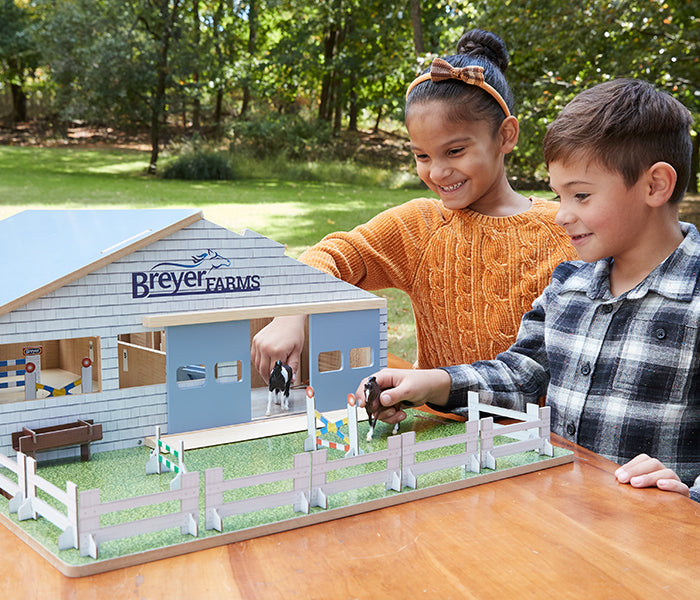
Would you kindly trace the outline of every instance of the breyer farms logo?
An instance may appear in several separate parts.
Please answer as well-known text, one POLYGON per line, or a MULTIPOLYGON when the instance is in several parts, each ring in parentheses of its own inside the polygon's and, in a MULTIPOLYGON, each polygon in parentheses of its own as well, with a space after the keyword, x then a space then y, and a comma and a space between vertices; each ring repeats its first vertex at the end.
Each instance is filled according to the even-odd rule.
POLYGON ((195 295, 258 291, 260 287, 260 275, 255 274, 237 275, 226 275, 224 270, 231 266, 231 261, 210 249, 188 259, 175 262, 162 262, 155 265, 147 272, 132 272, 132 298, 135 299, 195 295))

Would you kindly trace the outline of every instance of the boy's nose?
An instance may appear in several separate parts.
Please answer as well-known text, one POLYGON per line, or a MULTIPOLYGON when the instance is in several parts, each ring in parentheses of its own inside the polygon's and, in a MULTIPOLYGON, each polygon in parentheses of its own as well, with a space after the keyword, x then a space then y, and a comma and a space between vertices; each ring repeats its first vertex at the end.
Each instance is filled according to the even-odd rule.
POLYGON ((563 202, 560 201, 559 208, 556 214, 555 219, 555 223, 560 226, 563 227, 572 222, 573 216, 570 212, 566 207, 563 202))

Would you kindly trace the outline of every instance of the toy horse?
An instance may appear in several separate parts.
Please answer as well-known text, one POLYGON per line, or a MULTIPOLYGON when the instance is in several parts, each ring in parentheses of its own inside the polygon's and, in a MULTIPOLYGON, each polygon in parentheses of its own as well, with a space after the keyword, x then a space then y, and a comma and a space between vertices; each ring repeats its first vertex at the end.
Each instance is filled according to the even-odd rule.
MULTIPOLYGON (((377 418, 373 416, 380 408, 380 398, 381 390, 374 376, 370 376, 364 386, 365 402, 365 408, 367 412, 369 423, 369 430, 367 436, 367 441, 371 443, 377 418)), ((392 434, 396 434, 400 428, 398 422, 394 427, 392 434)))
POLYGON ((281 404, 284 411, 289 410, 289 402, 290 386, 292 381, 293 373, 291 367, 283 364, 281 360, 277 360, 270 375, 269 382, 269 390, 266 416, 270 416, 273 399, 273 396, 276 404, 280 404, 279 393, 283 393, 283 398, 281 404))

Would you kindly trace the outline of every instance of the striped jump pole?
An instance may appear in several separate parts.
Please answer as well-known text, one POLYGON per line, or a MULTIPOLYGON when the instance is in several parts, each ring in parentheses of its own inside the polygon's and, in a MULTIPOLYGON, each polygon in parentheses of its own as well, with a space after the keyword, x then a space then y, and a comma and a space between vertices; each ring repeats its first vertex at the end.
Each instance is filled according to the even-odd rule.
POLYGON ((177 448, 169 445, 160 438, 160 426, 156 426, 155 444, 145 468, 146 474, 161 474, 162 470, 171 471, 176 473, 175 478, 170 482, 170 490, 180 489, 181 483, 181 474, 187 472, 184 463, 184 443, 182 439, 179 440, 177 448), (170 455, 171 458, 178 459, 176 463, 164 455, 170 455))

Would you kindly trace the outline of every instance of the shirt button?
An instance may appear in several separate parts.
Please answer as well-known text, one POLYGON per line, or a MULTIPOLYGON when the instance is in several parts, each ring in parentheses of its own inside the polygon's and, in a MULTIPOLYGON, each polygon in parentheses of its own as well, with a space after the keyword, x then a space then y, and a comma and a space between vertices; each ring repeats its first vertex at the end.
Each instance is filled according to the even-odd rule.
POLYGON ((662 340, 666 337, 666 332, 663 328, 659 328, 655 330, 654 334, 657 339, 662 340))
POLYGON ((574 424, 570 423, 566 425, 566 431, 569 436, 573 436, 576 432, 576 428, 574 424))
POLYGON ((610 304, 605 304, 604 306, 603 304, 601 309, 603 313, 608 314, 612 312, 613 310, 613 306, 610 304))
POLYGON ((590 374, 591 370, 591 367, 589 362, 585 362, 581 367, 580 371, 582 375, 586 376, 590 374))

